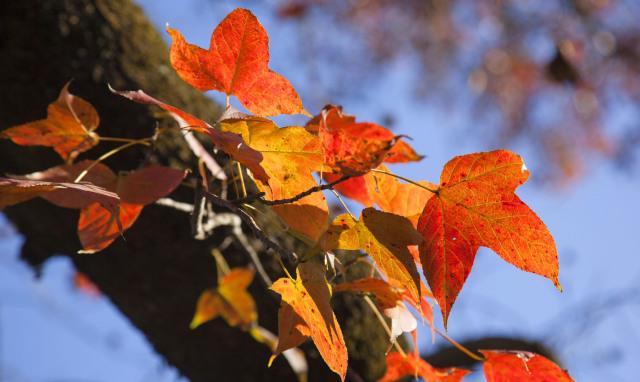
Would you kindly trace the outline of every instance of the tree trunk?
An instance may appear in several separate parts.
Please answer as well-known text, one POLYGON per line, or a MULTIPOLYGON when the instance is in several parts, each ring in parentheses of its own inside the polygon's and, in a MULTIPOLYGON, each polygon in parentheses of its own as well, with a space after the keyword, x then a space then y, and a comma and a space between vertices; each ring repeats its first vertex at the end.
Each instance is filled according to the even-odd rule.
MULTIPOLYGON (((204 241, 196 241, 191 236, 189 215, 165 207, 152 205, 145 208, 135 225, 105 251, 95 255, 75 255, 80 246, 75 230, 79 212, 53 206, 39 199, 6 209, 5 214, 26 239, 21 256, 37 269, 48 257, 58 254, 69 256, 80 271, 88 275, 134 325, 142 331, 158 353, 192 381, 221 381, 294 380, 294 375, 281 356, 269 370, 266 366, 271 351, 242 331, 229 327, 222 319, 214 320, 192 331, 188 328, 199 292, 216 284, 215 264, 209 252, 229 235, 224 230, 204 241)), ((70 90, 95 106, 102 119, 98 131, 103 136, 137 138, 150 136, 154 132, 158 110, 130 102, 108 92, 107 82, 117 89, 142 89, 158 98, 183 108, 205 120, 214 121, 221 110, 218 106, 178 78, 169 64, 167 47, 141 10, 129 0, 33 0, 2 2, 0 6, 0 53, 3 58, 0 62, 0 129, 46 117, 46 105, 54 100, 65 83, 73 78, 70 90)), ((349 342, 351 367, 368 380, 383 372, 384 334, 371 328, 372 317, 366 307, 353 299, 345 304, 344 299, 338 308, 342 325, 349 342), (363 346, 370 335, 381 339, 378 345, 363 346)), ((6 140, 0 140, 0 174, 24 174, 61 164, 60 158, 49 148, 17 146, 6 140)), ((192 156, 179 133, 161 134, 153 155, 153 161, 185 168, 193 167, 192 156)), ((279 298, 256 279, 250 289, 258 304, 261 325, 276 333, 279 298)), ((115 171, 135 169, 146 159, 142 149, 131 149, 112 157, 106 162, 115 171)), ((311 345, 305 345, 312 380, 324 381, 336 379, 323 363, 311 345)), ((230 265, 246 265, 249 259, 241 247, 232 246, 224 252, 230 265)), ((94 158, 114 147, 114 143, 101 143, 99 147, 80 157, 94 158)), ((259 253, 269 272, 278 269, 271 254, 259 253)), ((173 197, 192 202, 193 190, 177 190, 173 197)))
MULTIPOLYGON (((53 206, 38 198, 3 211, 26 239, 20 256, 38 271, 44 261, 55 254, 69 256, 79 270, 89 276, 103 292, 145 335, 158 353, 192 381, 246 381, 295 380, 294 375, 281 356, 270 369, 265 366, 271 352, 242 331, 230 327, 222 320, 216 319, 193 331, 188 328, 199 292, 216 284, 215 264, 209 253, 229 235, 224 229, 205 241, 192 239, 189 215, 165 207, 152 205, 145 208, 135 225, 126 232, 126 240, 119 239, 103 252, 95 255, 75 255, 80 246, 75 230, 79 212, 53 206)), ((46 117, 46 105, 54 100, 65 83, 72 79, 71 92, 84 98, 96 107, 101 119, 98 131, 102 136, 136 138, 151 136, 156 126, 158 110, 130 102, 108 92, 107 82, 117 89, 144 89, 147 93, 210 121, 216 120, 221 108, 178 78, 168 62, 168 51, 160 36, 140 9, 129 0, 32 0, 0 2, 0 88, 0 129, 46 117)), ((384 371, 384 353, 388 346, 388 339, 368 307, 358 297, 346 295, 334 298, 334 305, 348 345, 350 370, 346 379, 376 380, 384 371)), ((105 162, 114 170, 132 170, 146 160, 184 168, 193 168, 193 158, 179 132, 161 134, 151 158, 143 149, 126 150, 105 162)), ((18 146, 0 139, 0 174, 24 174, 61 164, 60 158, 49 148, 18 146)), ((260 325, 276 333, 279 298, 257 280, 249 288, 258 305, 260 325)), ((323 363, 312 344, 302 345, 307 356, 310 381, 338 380, 323 363)), ((434 363, 444 365, 466 363, 458 352, 447 346, 432 356, 434 363)), ((249 262, 242 246, 233 245, 223 252, 231 266, 243 266, 249 262)), ((273 278, 282 276, 273 255, 261 251, 260 258, 273 278)), ((113 144, 104 143, 80 158, 93 158, 113 148, 113 144)), ((193 190, 180 189, 172 196, 185 201, 193 200, 193 190)), ((469 342, 491 348, 492 342, 469 342)), ((511 346, 502 339, 495 344, 511 346)))

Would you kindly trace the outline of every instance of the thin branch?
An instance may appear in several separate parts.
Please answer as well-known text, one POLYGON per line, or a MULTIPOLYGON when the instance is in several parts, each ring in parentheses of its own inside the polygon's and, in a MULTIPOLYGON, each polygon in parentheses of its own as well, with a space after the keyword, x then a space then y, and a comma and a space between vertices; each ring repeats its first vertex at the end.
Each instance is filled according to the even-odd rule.
POLYGON ((239 216, 242 221, 249 226, 253 233, 265 246, 286 257, 293 263, 297 263, 298 257, 295 253, 282 247, 270 239, 259 227, 252 216, 232 202, 221 198, 214 194, 207 192, 203 195, 214 204, 230 210, 234 213, 239 216))
POLYGON ((322 191, 331 189, 335 186, 353 177, 355 175, 345 175, 340 178, 332 182, 320 185, 315 186, 305 191, 290 198, 275 200, 266 200, 263 198, 265 194, 263 193, 258 193, 247 197, 230 201, 235 204, 249 203, 254 201, 258 201, 263 204, 271 206, 276 205, 288 204, 293 203, 301 199, 314 193, 322 191))
MULTIPOLYGON (((392 339, 392 332, 378 308, 375 304, 370 297, 365 295, 364 299, 373 311, 379 321, 383 327, 388 336, 392 339)), ((400 354, 404 357, 406 357, 406 353, 398 343, 395 339, 392 344, 400 354)))

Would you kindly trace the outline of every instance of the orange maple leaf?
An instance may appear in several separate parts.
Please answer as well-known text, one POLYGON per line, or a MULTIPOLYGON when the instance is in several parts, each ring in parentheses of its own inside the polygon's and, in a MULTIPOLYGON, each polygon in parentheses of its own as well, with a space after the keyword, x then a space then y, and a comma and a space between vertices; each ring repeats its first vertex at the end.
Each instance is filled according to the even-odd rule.
POLYGON ((429 382, 459 382, 471 371, 457 368, 435 368, 421 358, 413 354, 408 354, 404 356, 397 352, 389 352, 386 359, 387 369, 385 374, 378 382, 393 382, 405 377, 420 377, 429 382))
POLYGON ((478 248, 482 245, 493 250, 505 260, 523 270, 547 277, 559 288, 557 252, 553 238, 540 218, 514 194, 515 189, 527 180, 529 173, 520 156, 504 149, 490 152, 472 154, 456 157, 446 164, 441 175, 441 182, 435 196, 429 199, 418 222, 418 230, 425 238, 420 247, 420 256, 425 276, 441 308, 445 326, 452 306, 470 271, 478 248))
POLYGON ((254 270, 243 268, 232 268, 219 282, 217 289, 212 289, 203 291, 198 299, 196 311, 190 325, 190 329, 194 329, 202 324, 221 315, 230 326, 238 326, 247 331, 257 320, 257 312, 254 300, 247 290, 254 277, 254 270))
POLYGON ((268 35, 256 17, 247 9, 236 9, 223 20, 212 33, 209 50, 205 50, 195 45, 187 43, 179 31, 167 27, 167 31, 171 36, 173 41, 171 46, 170 57, 171 64, 182 79, 201 91, 214 90, 237 96, 241 103, 254 114, 265 116, 287 114, 306 113, 296 91, 286 78, 268 69, 269 57, 268 35))
POLYGON ((47 118, 9 128, 0 133, 0 137, 9 138, 16 144, 30 146, 46 146, 51 147, 64 159, 74 158, 77 154, 88 150, 99 142, 99 137, 94 131, 99 126, 99 117, 93 106, 83 99, 68 92, 68 82, 60 92, 58 99, 49 105, 47 111, 47 118))
MULTIPOLYGON (((292 309, 307 326, 295 325, 296 319, 292 320, 300 335, 306 335, 306 329, 326 364, 344 380, 346 375, 348 358, 347 351, 342 332, 330 304, 331 290, 327 282, 322 264, 308 262, 299 264, 296 279, 282 278, 277 280, 270 288, 282 296, 282 301, 289 305, 292 309)), ((290 324, 282 327, 292 327, 290 324)))
POLYGON ((542 356, 534 353, 521 351, 511 351, 479 350, 485 357, 484 365, 483 367, 485 376, 488 382, 508 382, 512 381, 533 382, 544 382, 548 381, 561 382, 574 382, 568 373, 553 362, 542 356))
MULTIPOLYGON (((356 122, 354 116, 343 114, 341 107, 333 105, 326 105, 320 114, 307 123, 306 128, 309 131, 318 135, 322 145, 325 168, 346 175, 352 175, 363 174, 381 163, 400 138, 387 129, 379 125, 367 122, 356 122)), ((404 158, 409 160, 405 154, 398 152, 396 158, 404 158)))

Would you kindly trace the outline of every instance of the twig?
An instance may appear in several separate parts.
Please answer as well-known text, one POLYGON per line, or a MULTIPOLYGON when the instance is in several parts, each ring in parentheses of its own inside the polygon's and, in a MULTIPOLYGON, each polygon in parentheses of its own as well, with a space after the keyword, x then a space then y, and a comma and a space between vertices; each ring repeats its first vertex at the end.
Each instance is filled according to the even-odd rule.
POLYGON ((231 201, 225 200, 212 193, 207 192, 203 195, 212 203, 230 210, 238 216, 246 224, 247 224, 254 234, 265 246, 286 257, 293 263, 297 263, 298 257, 295 253, 282 247, 270 239, 259 227, 252 216, 251 216, 231 201))
POLYGON ((340 178, 332 182, 316 186, 313 187, 305 191, 290 198, 281 199, 277 200, 266 200, 262 197, 264 197, 265 193, 259 193, 249 196, 245 198, 233 200, 229 202, 236 204, 249 203, 254 201, 258 201, 263 204, 271 206, 275 205, 288 204, 293 203, 301 199, 314 193, 322 191, 331 189, 338 184, 343 182, 353 177, 355 175, 345 175, 340 178))
MULTIPOLYGON (((389 337, 392 338, 391 330, 385 320, 378 308, 375 304, 370 297, 365 295, 364 299, 373 311, 389 337)), ((404 357, 406 357, 406 353, 400 346, 396 340, 394 340, 393 345, 400 354, 404 357)))

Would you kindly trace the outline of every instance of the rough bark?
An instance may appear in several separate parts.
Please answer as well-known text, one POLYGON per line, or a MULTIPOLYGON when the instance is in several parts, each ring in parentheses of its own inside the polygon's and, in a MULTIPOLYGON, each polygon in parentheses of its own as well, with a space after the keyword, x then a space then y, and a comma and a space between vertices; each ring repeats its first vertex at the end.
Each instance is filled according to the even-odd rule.
MULTIPOLYGON (((224 229, 206 241, 192 240, 188 215, 160 206, 147 206, 132 229, 126 232, 126 240, 119 240, 106 250, 96 255, 74 255, 80 247, 75 231, 78 212, 55 207, 38 199, 6 209, 5 213, 26 240, 21 257, 37 269, 48 257, 58 254, 70 256, 77 268, 89 276, 134 325, 142 331, 158 353, 192 381, 222 381, 293 380, 294 376, 281 356, 270 369, 265 368, 270 352, 265 346, 256 342, 247 334, 229 327, 221 320, 215 320, 191 332, 188 327, 199 292, 216 284, 215 265, 209 251, 229 235, 224 229)), ((92 103, 102 117, 98 132, 105 136, 136 138, 152 135, 159 110, 135 104, 111 94, 106 87, 107 83, 118 89, 143 89, 148 93, 208 120, 215 120, 220 110, 218 106, 180 80, 169 65, 167 47, 141 10, 129 0, 34 0, 2 2, 0 6, 0 55, 0 129, 45 117, 47 104, 54 100, 64 84, 72 78, 71 91, 92 103)), ((375 331, 372 316, 358 301, 338 301, 343 329, 350 336, 351 366, 368 380, 383 371, 384 341, 366 347, 362 345, 375 331), (373 349, 379 349, 377 357, 371 357, 373 349)), ((60 158, 50 149, 18 146, 0 139, 0 173, 23 174, 61 164, 60 158)), ((190 167, 192 158, 178 133, 162 134, 151 160, 176 166, 190 167)), ((275 332, 278 298, 256 279, 250 290, 258 302, 261 325, 275 332)), ((106 163, 117 171, 137 168, 145 158, 145 151, 133 148, 114 157, 106 163)), ((307 345, 311 380, 325 381, 336 379, 323 364, 311 345, 307 345)), ((249 259, 240 246, 232 246, 224 252, 231 265, 245 265, 249 259)), ((93 158, 114 147, 114 143, 105 143, 81 157, 93 158)), ((193 198, 193 190, 185 189, 177 192, 175 197, 188 202, 193 198)), ((273 272, 277 268, 270 254, 261 253, 265 266, 273 272)))
MULTIPOLYGON (((37 270, 46 259, 54 255, 69 256, 78 269, 89 276, 133 324, 141 330, 160 355, 192 381, 247 381, 294 380, 293 374, 281 356, 269 370, 265 365, 270 353, 267 348, 251 339, 249 335, 226 325, 223 320, 215 320, 191 332, 188 327, 199 292, 216 284, 215 266, 209 251, 229 236, 225 229, 204 242, 192 239, 188 215, 160 206, 146 207, 137 223, 126 234, 126 240, 118 240, 106 250, 96 255, 75 255, 80 246, 75 230, 78 212, 56 207, 37 199, 3 211, 26 239, 21 256, 37 270)), ((47 104, 54 100, 64 84, 72 78, 71 91, 92 103, 102 117, 98 133, 105 136, 139 138, 151 135, 159 116, 158 110, 135 104, 113 95, 107 89, 107 83, 118 89, 143 89, 148 93, 208 120, 214 120, 221 110, 218 106, 180 80, 167 62, 167 49, 161 38, 140 9, 129 0, 36 0, 30 1, 7 1, 0 4, 0 88, 0 129, 45 117, 47 104)), ((335 299, 335 308, 347 339, 350 361, 349 380, 374 380, 384 372, 384 355, 388 339, 367 306, 358 297, 346 295, 335 299)), ((192 157, 178 132, 162 134, 151 157, 139 149, 127 150, 106 162, 115 170, 132 170, 146 160, 182 167, 192 167, 192 157)), ((60 159, 51 149, 19 146, 0 140, 0 174, 24 174, 60 164, 60 159)), ((278 298, 256 280, 249 290, 257 300, 261 325, 275 332, 278 298)), ((311 344, 304 346, 310 365, 309 376, 312 381, 338 380, 324 365, 311 344)), ((461 365, 468 360, 455 351, 445 349, 432 356, 435 365, 461 365)), ((232 246, 223 253, 231 265, 245 265, 249 259, 240 246, 232 246)), ((280 276, 272 255, 262 252, 260 256, 268 271, 275 277, 280 276)), ((81 157, 94 158, 112 148, 113 144, 105 143, 81 157)), ((193 197, 193 190, 181 189, 173 196, 188 202, 193 197)))

